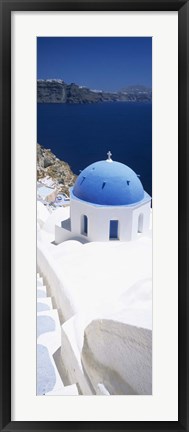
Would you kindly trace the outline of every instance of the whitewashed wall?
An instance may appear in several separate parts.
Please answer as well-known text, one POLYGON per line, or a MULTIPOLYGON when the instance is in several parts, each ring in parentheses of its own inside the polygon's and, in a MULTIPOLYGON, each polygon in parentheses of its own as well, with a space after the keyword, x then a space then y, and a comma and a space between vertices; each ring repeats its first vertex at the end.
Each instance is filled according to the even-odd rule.
POLYGON ((142 232, 144 233, 149 230, 150 220, 150 202, 142 204, 143 205, 138 204, 135 206, 116 206, 100 207, 84 202, 77 200, 71 200, 70 207, 71 231, 65 229, 59 226, 55 226, 55 242, 58 244, 66 240, 76 238, 84 239, 87 241, 109 241, 110 220, 118 220, 118 236, 120 241, 128 241, 136 239, 138 235, 138 218, 141 213, 143 220, 142 232), (88 235, 83 234, 82 230, 83 216, 86 215, 88 219, 88 235))

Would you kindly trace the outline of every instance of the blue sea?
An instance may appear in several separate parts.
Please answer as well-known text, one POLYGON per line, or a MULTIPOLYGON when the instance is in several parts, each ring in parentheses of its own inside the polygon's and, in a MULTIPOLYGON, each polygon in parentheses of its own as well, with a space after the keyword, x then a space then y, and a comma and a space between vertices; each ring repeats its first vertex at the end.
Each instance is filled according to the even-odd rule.
POLYGON ((107 152, 110 150, 112 154, 112 159, 124 163, 134 170, 139 175, 145 190, 151 195, 152 193, 152 103, 124 102, 103 102, 105 103, 89 104, 38 104, 37 117, 37 141, 46 148, 50 148, 55 155, 69 164, 73 172, 78 175, 80 171, 93 162, 107 158, 107 152))

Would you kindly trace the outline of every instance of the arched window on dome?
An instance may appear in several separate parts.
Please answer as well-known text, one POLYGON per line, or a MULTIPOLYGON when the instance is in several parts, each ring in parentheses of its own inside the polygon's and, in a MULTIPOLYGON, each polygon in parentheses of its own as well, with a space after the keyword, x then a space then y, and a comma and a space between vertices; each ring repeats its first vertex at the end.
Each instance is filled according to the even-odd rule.
POLYGON ((87 236, 88 234, 88 217, 86 215, 82 215, 81 218, 81 234, 82 234, 87 236))
POLYGON ((140 213, 139 217, 138 218, 138 233, 142 233, 143 231, 143 220, 144 216, 143 213, 140 213))

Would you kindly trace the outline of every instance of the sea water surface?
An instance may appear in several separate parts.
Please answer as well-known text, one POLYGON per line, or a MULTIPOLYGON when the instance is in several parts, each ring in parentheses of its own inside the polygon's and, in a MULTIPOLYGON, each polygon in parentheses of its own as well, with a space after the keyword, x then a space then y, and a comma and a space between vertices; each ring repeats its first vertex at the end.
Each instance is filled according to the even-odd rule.
POLYGON ((124 163, 134 170, 139 175, 145 190, 152 196, 152 103, 124 102, 105 102, 94 104, 38 104, 37 115, 37 141, 46 148, 50 148, 55 155, 69 164, 73 172, 78 175, 80 171, 93 162, 107 158, 107 152, 110 150, 112 154, 112 159, 124 163))

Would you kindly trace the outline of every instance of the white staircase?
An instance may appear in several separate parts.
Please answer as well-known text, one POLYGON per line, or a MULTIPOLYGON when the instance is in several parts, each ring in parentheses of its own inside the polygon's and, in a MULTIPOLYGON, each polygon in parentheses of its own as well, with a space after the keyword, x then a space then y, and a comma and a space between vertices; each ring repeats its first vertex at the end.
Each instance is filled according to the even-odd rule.
POLYGON ((44 285, 43 284, 43 279, 39 276, 37 276, 37 298, 43 298, 47 296, 46 286, 44 285))
POLYGON ((46 287, 43 283, 43 279, 37 272, 37 395, 78 395, 78 390, 76 384, 65 386, 58 370, 53 356, 58 349, 60 349, 61 343, 61 328, 57 309, 53 309, 51 298, 47 296, 47 292, 46 287))

